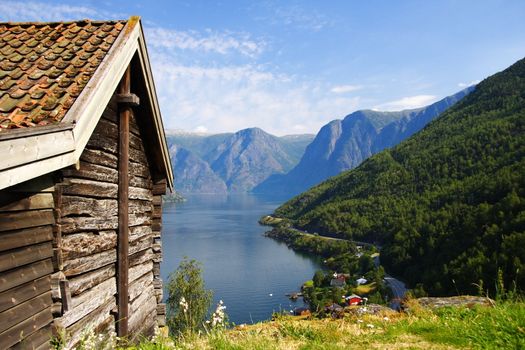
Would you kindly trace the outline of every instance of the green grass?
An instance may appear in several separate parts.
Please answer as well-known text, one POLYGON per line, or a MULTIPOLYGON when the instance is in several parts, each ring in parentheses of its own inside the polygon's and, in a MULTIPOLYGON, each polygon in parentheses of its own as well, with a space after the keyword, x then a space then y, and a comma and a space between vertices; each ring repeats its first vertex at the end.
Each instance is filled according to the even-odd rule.
POLYGON ((230 350, 253 349, 257 350, 276 349, 328 349, 332 350, 343 349, 525 349, 525 302, 504 302, 494 307, 475 306, 471 308, 463 307, 449 307, 433 310, 424 309, 413 301, 408 313, 389 312, 379 315, 366 315, 360 316, 348 314, 342 319, 310 319, 281 316, 275 320, 218 332, 179 339, 169 346, 160 338, 156 342, 142 343, 137 349, 151 350, 156 349, 213 349, 230 350))

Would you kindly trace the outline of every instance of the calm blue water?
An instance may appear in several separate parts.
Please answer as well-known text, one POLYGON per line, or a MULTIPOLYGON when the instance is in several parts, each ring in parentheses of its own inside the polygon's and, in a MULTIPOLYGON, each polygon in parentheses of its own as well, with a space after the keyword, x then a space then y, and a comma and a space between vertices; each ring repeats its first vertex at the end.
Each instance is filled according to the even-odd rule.
POLYGON ((261 235, 269 228, 258 225, 257 221, 262 215, 270 213, 285 200, 281 199, 264 197, 247 194, 233 195, 197 195, 187 196, 187 202, 174 204, 164 204, 163 227, 163 262, 161 266, 162 277, 166 282, 169 273, 175 269, 184 256, 200 261, 203 265, 205 285, 214 292, 214 305, 221 298, 227 307, 226 311, 231 321, 237 324, 254 322, 269 319, 273 311, 288 310, 298 306, 303 306, 302 300, 293 303, 284 294, 298 290, 303 282, 311 278, 320 265, 315 259, 292 251, 282 244, 261 235))

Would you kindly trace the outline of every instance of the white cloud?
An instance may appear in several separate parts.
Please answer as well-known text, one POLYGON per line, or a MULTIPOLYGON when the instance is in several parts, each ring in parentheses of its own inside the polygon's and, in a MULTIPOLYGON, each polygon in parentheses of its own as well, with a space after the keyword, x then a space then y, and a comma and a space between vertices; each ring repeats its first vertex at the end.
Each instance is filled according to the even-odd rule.
POLYGON ((437 96, 431 95, 417 95, 415 96, 404 97, 398 100, 392 101, 378 105, 374 107, 375 110, 392 111, 417 108, 425 106, 437 101, 437 96))
POLYGON ((17 22, 24 21, 58 21, 77 20, 86 18, 93 19, 124 19, 128 16, 98 10, 87 6, 83 6, 59 4, 51 4, 42 2, 28 1, 22 1, 2 0, 0 3, 0 19, 3 21, 13 21, 17 22))
POLYGON ((250 35, 245 33, 219 32, 209 30, 202 33, 195 31, 183 31, 171 30, 163 28, 155 27, 146 30, 148 45, 156 49, 164 49, 171 50, 175 49, 186 50, 191 50, 207 52, 215 52, 220 54, 237 53, 241 53, 242 55, 254 57, 262 52, 265 44, 262 40, 256 41, 251 39, 250 35))
POLYGON ((358 85, 340 85, 338 86, 334 86, 331 90, 331 92, 338 94, 342 94, 352 92, 357 91, 362 89, 362 86, 358 85))
POLYGON ((207 133, 208 131, 208 130, 205 126, 199 125, 201 126, 197 126, 193 131, 193 132, 198 133, 207 133))
POLYGON ((473 81, 472 81, 468 83, 463 83, 465 82, 458 83, 458 87, 463 88, 465 88, 473 85, 477 85, 480 81, 481 80, 475 80, 473 81))

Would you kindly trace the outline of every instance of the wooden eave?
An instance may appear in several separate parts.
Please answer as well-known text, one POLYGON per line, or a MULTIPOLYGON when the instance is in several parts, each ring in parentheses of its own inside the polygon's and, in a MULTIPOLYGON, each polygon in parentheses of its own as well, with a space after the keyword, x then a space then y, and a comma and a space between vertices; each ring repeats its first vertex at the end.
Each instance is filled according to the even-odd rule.
POLYGON ((2 155, 0 162, 0 190, 77 163, 96 126, 120 81, 121 77, 135 55, 139 57, 141 71, 147 84, 148 95, 146 100, 141 103, 148 103, 153 116, 150 122, 155 131, 155 140, 150 140, 159 151, 162 158, 161 170, 167 181, 167 185, 173 190, 173 174, 162 121, 148 56, 143 32, 139 17, 134 16, 129 19, 107 54, 77 99, 59 124, 51 126, 43 126, 10 131, 0 135, 0 148, 2 155))

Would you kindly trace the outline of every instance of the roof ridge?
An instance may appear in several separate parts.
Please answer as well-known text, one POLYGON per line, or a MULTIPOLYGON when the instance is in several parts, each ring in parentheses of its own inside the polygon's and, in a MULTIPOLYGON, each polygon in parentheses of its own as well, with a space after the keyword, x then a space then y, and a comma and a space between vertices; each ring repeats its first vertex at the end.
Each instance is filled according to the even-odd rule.
POLYGON ((67 24, 65 25, 76 23, 85 23, 100 24, 107 23, 109 24, 124 23, 130 20, 128 19, 124 19, 102 20, 92 20, 87 18, 85 19, 74 20, 68 21, 28 21, 15 22, 17 21, 0 22, 0 25, 22 26, 43 25, 52 25, 67 24))

